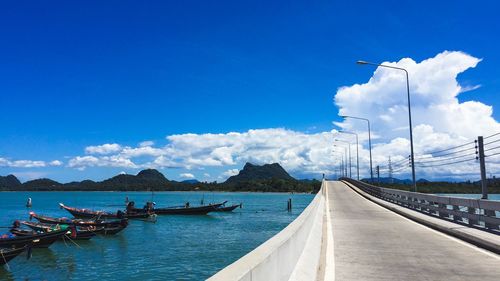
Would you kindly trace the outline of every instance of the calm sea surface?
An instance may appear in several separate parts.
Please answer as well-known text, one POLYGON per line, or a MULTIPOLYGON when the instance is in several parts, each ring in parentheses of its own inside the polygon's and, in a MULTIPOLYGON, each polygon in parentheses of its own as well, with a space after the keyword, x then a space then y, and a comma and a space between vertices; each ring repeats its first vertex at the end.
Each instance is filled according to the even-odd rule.
MULTIPOLYGON (((159 192, 153 195, 158 207, 180 205, 188 201, 194 206, 200 204, 200 200, 204 198, 205 203, 227 201, 236 204, 243 203, 243 209, 237 209, 232 213, 214 213, 204 216, 159 216, 156 223, 137 221, 130 221, 128 228, 115 236, 97 236, 88 241, 77 241, 78 245, 67 242, 58 241, 47 249, 34 249, 32 259, 26 260, 24 254, 11 261, 8 267, 0 267, 0 280, 203 280, 207 278, 252 250, 287 226, 312 201, 313 195, 306 194, 248 193, 159 192), (291 197, 293 201, 293 210, 290 214, 286 210, 286 201, 291 197)), ((61 217, 71 215, 58 207, 59 201, 71 206, 117 211, 118 207, 109 206, 124 203, 126 195, 140 207, 146 201, 151 199, 151 194, 146 192, 1 192, 0 196, 0 226, 9 226, 14 219, 28 219, 28 210, 24 205, 29 196, 33 201, 32 210, 40 214, 61 217)), ((6 229, 0 229, 0 233, 5 233, 6 229)))
MULTIPOLYGON (((479 199, 481 198, 481 194, 435 194, 437 195, 455 197, 468 198, 479 199)), ((491 200, 495 200, 500 201, 500 194, 488 194, 488 199, 491 200)))

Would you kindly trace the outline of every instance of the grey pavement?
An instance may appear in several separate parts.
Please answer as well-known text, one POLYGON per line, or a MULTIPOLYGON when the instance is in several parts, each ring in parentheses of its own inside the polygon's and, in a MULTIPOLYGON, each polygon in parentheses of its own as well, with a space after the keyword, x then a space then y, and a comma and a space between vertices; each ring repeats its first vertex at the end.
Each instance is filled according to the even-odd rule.
POLYGON ((330 206, 334 244, 335 280, 500 280, 500 257, 494 254, 457 240, 418 224, 392 212, 362 197, 342 182, 327 182, 327 190, 330 206))

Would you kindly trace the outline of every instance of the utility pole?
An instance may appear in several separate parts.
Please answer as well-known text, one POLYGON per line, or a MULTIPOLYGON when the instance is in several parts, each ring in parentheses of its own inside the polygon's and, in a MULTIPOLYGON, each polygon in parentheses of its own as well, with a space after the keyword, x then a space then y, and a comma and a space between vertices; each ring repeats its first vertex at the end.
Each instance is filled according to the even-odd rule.
POLYGON ((380 187, 380 167, 378 164, 376 167, 377 178, 377 182, 380 187))
POLYGON ((484 146, 483 136, 478 136, 478 141, 477 139, 479 154, 480 169, 481 177, 482 197, 481 199, 488 199, 488 191, 486 173, 485 163, 484 146))
POLYGON ((392 177, 393 172, 391 158, 389 155, 388 165, 389 175, 389 183, 392 184, 393 182, 393 175, 392 177))
POLYGON ((344 160, 342 156, 341 161, 341 165, 342 173, 341 174, 343 178, 345 176, 344 171, 344 160))

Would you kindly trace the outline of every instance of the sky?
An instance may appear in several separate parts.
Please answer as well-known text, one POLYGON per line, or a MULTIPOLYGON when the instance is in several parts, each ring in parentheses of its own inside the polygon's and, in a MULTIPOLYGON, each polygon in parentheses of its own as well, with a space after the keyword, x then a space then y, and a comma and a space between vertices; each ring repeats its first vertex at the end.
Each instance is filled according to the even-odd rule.
MULTIPOLYGON (((0 14, 0 50, 2 61, 0 65, 0 175, 14 174, 24 181, 45 176, 63 182, 86 179, 101 180, 120 173, 134 174, 145 168, 157 168, 171 180, 195 179, 206 181, 223 181, 248 162, 259 164, 279 162, 296 178, 309 178, 338 173, 340 143, 334 148, 334 137, 354 142, 352 136, 336 133, 341 129, 359 133, 360 176, 369 176, 369 160, 366 126, 363 122, 339 118, 339 113, 371 119, 374 164, 382 166, 383 176, 387 174, 388 156, 394 163, 395 176, 406 179, 410 170, 400 165, 410 152, 404 74, 398 71, 355 64, 358 59, 408 68, 413 107, 416 159, 422 159, 416 176, 434 179, 475 179, 480 176, 476 161, 430 167, 428 163, 447 164, 447 159, 431 152, 468 143, 479 135, 487 136, 500 132, 498 107, 500 22, 497 18, 498 1, 399 1, 87 1, 83 3, 63 1, 2 1, 0 14)), ((496 156, 487 157, 488 173, 494 175, 500 172, 496 156)), ((351 159, 355 159, 353 143, 351 159)))

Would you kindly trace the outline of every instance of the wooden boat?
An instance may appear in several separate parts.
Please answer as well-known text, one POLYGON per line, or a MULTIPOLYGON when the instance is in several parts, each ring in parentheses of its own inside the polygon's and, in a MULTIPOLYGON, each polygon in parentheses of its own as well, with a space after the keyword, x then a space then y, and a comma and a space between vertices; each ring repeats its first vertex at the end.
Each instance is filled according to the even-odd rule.
POLYGON ((71 219, 63 217, 64 218, 56 218, 40 215, 30 211, 30 218, 36 218, 39 222, 49 224, 59 224, 74 225, 84 227, 94 226, 95 227, 109 227, 122 225, 124 226, 128 225, 128 219, 124 218, 125 219, 100 220, 102 219, 71 219))
POLYGON ((225 206, 221 206, 214 211, 216 212, 231 212, 238 207, 240 207, 241 209, 242 204, 236 204, 238 205, 225 206))
POLYGON ((26 246, 26 245, 37 248, 46 248, 48 247, 67 233, 67 230, 63 229, 46 233, 39 233, 31 235, 22 236, 18 236, 14 235, 13 237, 4 238, 0 238, 0 248, 18 248, 26 246))
POLYGON ((112 213, 103 211, 95 211, 87 209, 80 209, 66 206, 62 203, 58 204, 64 209, 71 213, 75 218, 80 218, 103 219, 109 219, 107 218, 118 219, 124 218, 133 219, 137 219, 141 220, 154 222, 156 221, 156 217, 155 213, 141 211, 139 212, 127 212, 125 213, 121 211, 117 211, 116 213, 112 213))
MULTIPOLYGON (((69 230, 66 236, 73 240, 88 240, 95 236, 98 233, 104 231, 103 227, 99 228, 93 227, 77 227, 73 225, 63 225, 55 224, 57 225, 23 221, 19 224, 27 226, 33 230, 31 231, 39 232, 49 232, 55 230, 56 228, 69 230), (75 231, 74 233, 72 232, 73 228, 75 231)), ((19 236, 24 234, 22 233, 29 233, 30 231, 28 231, 17 228, 18 229, 12 229, 10 232, 19 236)), ((61 239, 65 239, 64 235, 61 239)))
POLYGON ((28 246, 24 246, 24 247, 17 248, 11 249, 13 248, 0 248, 0 265, 4 265, 5 264, 28 249, 28 246))
POLYGON ((34 213, 35 212, 30 212, 30 218, 34 218, 42 223, 56 225, 74 225, 78 227, 94 227, 98 229, 102 229, 101 231, 97 231, 97 234, 112 235, 118 233, 124 229, 128 226, 128 219, 101 220, 83 219, 54 218, 46 216, 39 215, 34 213))
MULTIPOLYGON (((162 208, 154 208, 152 203, 148 202, 146 206, 149 206, 154 213, 160 215, 205 215, 209 213, 214 211, 226 202, 221 203, 192 207, 187 204, 183 206, 179 206, 162 208)), ((133 209, 136 210, 145 210, 143 209, 133 209)))

